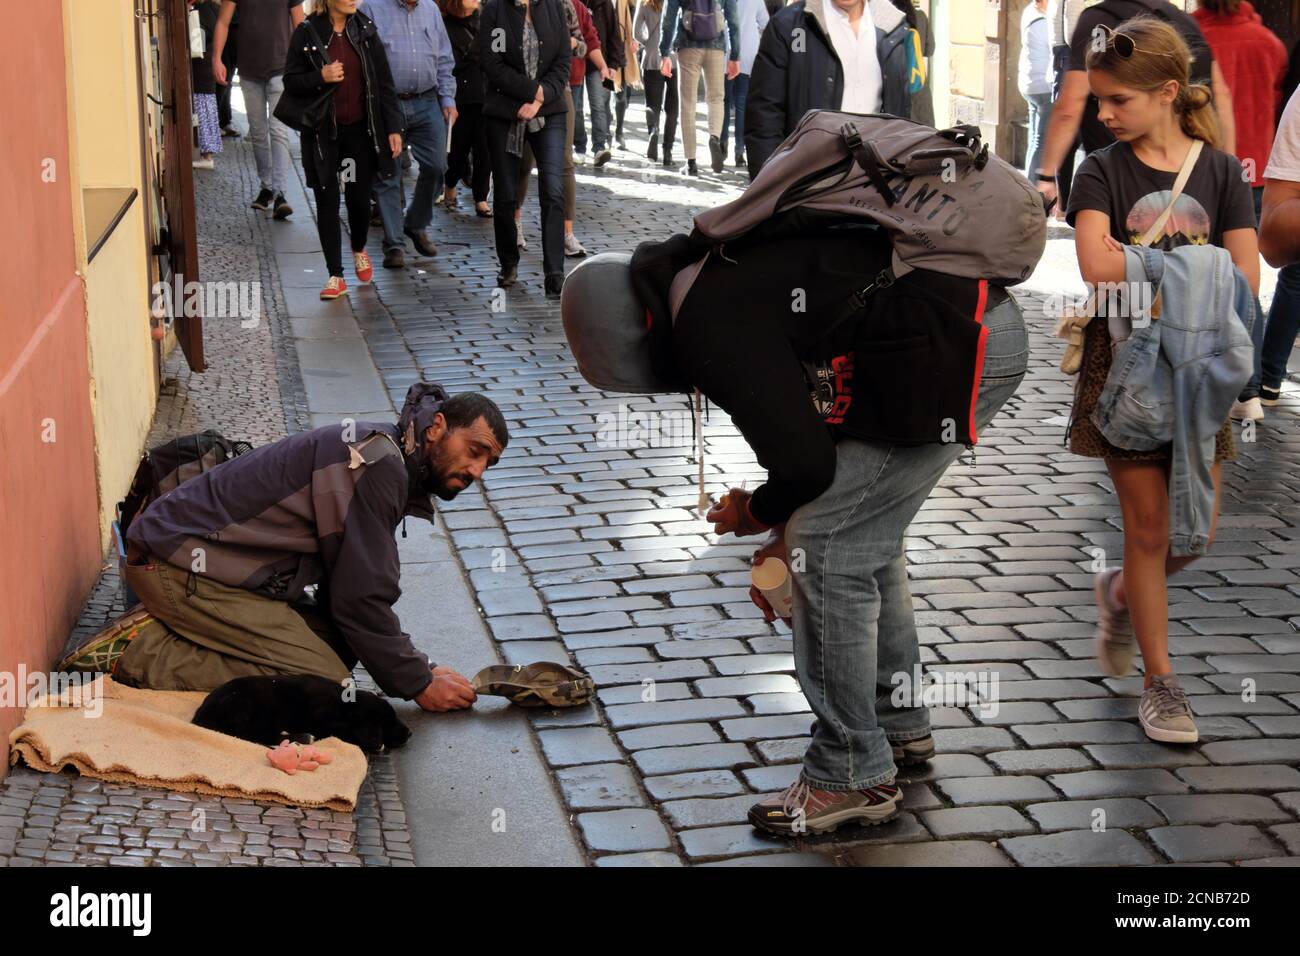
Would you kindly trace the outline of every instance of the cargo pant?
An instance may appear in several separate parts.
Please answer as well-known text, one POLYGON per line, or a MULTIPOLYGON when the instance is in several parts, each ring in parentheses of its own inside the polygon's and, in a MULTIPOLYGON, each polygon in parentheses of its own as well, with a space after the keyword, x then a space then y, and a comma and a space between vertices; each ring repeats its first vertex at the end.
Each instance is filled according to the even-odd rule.
POLYGON ((153 630, 134 639, 119 659, 113 674, 114 680, 131 686, 162 690, 207 691, 237 677, 305 673, 340 681, 348 677, 357 660, 328 616, 313 606, 288 603, 229 586, 154 559, 135 556, 126 566, 125 577, 148 611, 168 628, 153 630))

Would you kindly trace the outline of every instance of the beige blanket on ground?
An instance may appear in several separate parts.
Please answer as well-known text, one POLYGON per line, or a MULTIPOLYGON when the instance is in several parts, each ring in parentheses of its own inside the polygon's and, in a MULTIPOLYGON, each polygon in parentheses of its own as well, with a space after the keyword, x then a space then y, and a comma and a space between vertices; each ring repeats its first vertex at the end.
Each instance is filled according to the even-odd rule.
POLYGON ((11 763, 21 758, 36 771, 56 772, 70 765, 84 775, 108 781, 178 791, 349 811, 355 808, 358 792, 367 772, 367 760, 360 748, 332 737, 314 744, 334 757, 314 771, 290 775, 270 765, 263 746, 192 725, 190 721, 206 693, 140 690, 115 683, 105 676, 90 686, 66 689, 27 708, 24 722, 9 735, 11 763))

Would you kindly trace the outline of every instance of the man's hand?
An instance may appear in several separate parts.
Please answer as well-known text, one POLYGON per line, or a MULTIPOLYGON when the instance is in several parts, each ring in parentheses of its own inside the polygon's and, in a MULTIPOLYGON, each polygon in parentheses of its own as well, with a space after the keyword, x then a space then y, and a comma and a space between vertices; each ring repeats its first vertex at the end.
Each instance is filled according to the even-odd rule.
POLYGON ((454 106, 444 107, 442 113, 446 124, 449 130, 458 117, 458 112, 454 106))
POLYGON ((323 82, 328 83, 341 83, 344 78, 344 69, 341 61, 336 61, 327 65, 321 69, 321 74, 323 82))
POLYGON ((727 62, 726 71, 726 80, 733 80, 740 74, 740 66, 738 60, 731 60, 727 62))
POLYGON ((665 56, 661 58, 660 69, 661 74, 666 78, 672 78, 672 63, 670 58, 665 56))
MULTIPOLYGON (((784 526, 773 529, 772 535, 764 545, 756 550, 752 558, 751 564, 756 565, 769 557, 775 557, 779 559, 789 567, 790 563, 788 551, 783 534, 784 526)), ((749 596, 754 604, 763 612, 765 621, 771 623, 776 620, 777 615, 766 598, 756 586, 751 585, 749 596)))
POLYGON ((1036 180, 1034 184, 1036 188, 1044 197, 1044 207, 1049 210, 1058 198, 1058 191, 1055 179, 1050 181, 1037 179, 1037 172, 1035 172, 1036 180))
POLYGON ((540 105, 535 99, 520 107, 517 113, 517 118, 525 122, 529 121, 537 115, 540 105))
POLYGON ((767 526, 760 524, 752 518, 748 505, 752 495, 744 489, 732 488, 705 516, 706 520, 714 524, 714 532, 718 534, 734 533, 739 536, 755 535, 767 530, 767 526))
POLYGON ((471 707, 478 697, 467 678, 445 665, 439 665, 432 669, 433 680, 414 700, 424 710, 435 712, 443 712, 471 707))
POLYGON ((388 139, 393 159, 399 157, 403 150, 403 142, 401 134, 397 133, 390 133, 388 139))
POLYGON ((229 85, 227 81, 227 71, 224 63, 220 58, 216 58, 213 63, 213 77, 216 83, 224 86, 229 85))

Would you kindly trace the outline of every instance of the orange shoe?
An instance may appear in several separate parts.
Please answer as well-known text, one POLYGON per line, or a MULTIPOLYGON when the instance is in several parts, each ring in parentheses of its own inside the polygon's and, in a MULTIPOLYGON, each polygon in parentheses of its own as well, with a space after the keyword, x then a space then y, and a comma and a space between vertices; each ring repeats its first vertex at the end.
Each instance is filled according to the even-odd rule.
POLYGON ((369 283, 373 275, 373 268, 371 260, 368 254, 364 251, 354 252, 354 261, 355 271, 358 281, 362 283, 369 283))
POLYGON ((322 290, 319 297, 323 300, 334 300, 347 293, 346 283, 342 277, 335 276, 331 276, 322 290))

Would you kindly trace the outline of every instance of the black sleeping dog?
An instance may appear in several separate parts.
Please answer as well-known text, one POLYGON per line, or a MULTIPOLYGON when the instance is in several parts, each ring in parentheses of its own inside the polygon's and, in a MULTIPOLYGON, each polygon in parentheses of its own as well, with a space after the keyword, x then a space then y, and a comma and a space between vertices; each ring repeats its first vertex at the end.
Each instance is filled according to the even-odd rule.
POLYGON ((195 725, 268 746, 275 746, 287 738, 303 744, 334 736, 372 753, 403 745, 411 734, 388 702, 372 692, 354 690, 345 696, 347 686, 323 677, 311 675, 286 675, 282 676, 251 676, 234 679, 213 690, 199 707, 192 721, 195 725))

